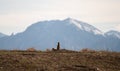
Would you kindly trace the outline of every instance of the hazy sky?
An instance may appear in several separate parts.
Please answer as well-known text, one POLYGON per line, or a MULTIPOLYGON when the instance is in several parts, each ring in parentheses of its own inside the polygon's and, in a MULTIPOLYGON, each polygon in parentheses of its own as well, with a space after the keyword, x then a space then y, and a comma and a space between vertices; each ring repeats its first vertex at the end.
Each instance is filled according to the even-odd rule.
POLYGON ((64 19, 68 17, 69 17, 82 21, 86 22, 96 27, 104 32, 112 29, 116 29, 120 31, 120 0, 0 0, 0 32, 7 34, 11 34, 12 32, 16 33, 19 32, 24 31, 27 27, 35 22, 43 20, 60 19, 64 19))

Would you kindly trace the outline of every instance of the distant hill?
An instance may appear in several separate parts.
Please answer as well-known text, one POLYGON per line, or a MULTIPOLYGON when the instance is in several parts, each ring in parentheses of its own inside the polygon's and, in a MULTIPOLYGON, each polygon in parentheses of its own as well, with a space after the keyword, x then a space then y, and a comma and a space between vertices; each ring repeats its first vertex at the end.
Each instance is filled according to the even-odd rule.
POLYGON ((110 32, 105 33, 105 34, 98 29, 91 25, 87 23, 70 18, 69 18, 62 20, 58 20, 42 21, 35 23, 28 27, 24 32, 2 38, 0 40, 0 48, 3 49, 25 49, 31 47, 33 47, 37 49, 43 50, 50 49, 54 47, 56 47, 58 41, 59 42, 61 43, 61 47, 66 49, 75 50, 79 50, 83 48, 88 48, 98 50, 105 50, 120 51, 120 40, 118 32, 114 32, 114 34, 112 35, 109 34, 110 32))

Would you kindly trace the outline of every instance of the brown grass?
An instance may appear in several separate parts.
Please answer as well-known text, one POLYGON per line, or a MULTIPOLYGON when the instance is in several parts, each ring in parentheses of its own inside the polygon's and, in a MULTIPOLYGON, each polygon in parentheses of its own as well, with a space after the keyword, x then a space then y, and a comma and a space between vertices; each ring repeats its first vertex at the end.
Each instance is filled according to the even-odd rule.
POLYGON ((33 48, 28 48, 27 51, 31 51, 32 52, 36 51, 36 49, 32 47, 33 48))
POLYGON ((119 71, 120 69, 120 53, 116 52, 107 52, 103 51, 87 52, 78 52, 66 50, 63 50, 55 52, 51 51, 47 52, 36 51, 32 52, 28 51, 0 51, 0 71, 119 71))

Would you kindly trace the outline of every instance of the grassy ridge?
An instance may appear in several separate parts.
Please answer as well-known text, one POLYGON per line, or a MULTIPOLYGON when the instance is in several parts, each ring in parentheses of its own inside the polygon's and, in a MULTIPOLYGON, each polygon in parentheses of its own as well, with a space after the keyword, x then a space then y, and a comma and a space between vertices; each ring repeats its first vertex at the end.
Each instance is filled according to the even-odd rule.
POLYGON ((0 53, 0 71, 119 71, 120 69, 120 53, 116 52, 99 51, 89 52, 83 52, 67 51, 57 51, 59 52, 51 51, 47 52, 35 51, 32 52, 28 51, 5 51, 1 50, 0 53))

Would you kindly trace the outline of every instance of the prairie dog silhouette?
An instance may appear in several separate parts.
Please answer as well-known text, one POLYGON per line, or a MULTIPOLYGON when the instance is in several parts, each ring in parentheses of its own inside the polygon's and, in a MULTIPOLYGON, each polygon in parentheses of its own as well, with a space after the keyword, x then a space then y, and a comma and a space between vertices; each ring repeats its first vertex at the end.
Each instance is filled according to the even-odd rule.
POLYGON ((55 48, 52 48, 52 51, 59 51, 60 49, 60 42, 58 42, 56 50, 55 48))
POLYGON ((58 42, 57 46, 57 50, 60 50, 60 43, 58 42))

